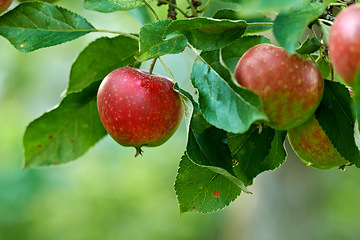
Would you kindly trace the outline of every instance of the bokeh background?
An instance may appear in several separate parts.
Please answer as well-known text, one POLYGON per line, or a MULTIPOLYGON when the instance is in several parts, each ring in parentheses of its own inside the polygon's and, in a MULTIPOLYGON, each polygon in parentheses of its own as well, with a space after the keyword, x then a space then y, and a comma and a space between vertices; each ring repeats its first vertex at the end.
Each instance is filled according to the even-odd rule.
MULTIPOLYGON (((226 208, 216 213, 210 214, 186 213, 180 216, 175 192, 173 187, 180 159, 185 149, 186 130, 183 122, 172 139, 158 148, 145 148, 145 156, 134 158, 135 149, 121 147, 109 137, 105 138, 78 160, 61 166, 54 167, 22 169, 23 154, 22 147, 22 136, 28 123, 60 102, 62 92, 66 89, 71 65, 81 51, 93 40, 105 34, 94 33, 72 42, 30 53, 22 53, 14 49, 6 39, 0 37, 0 240, 110 240, 121 239, 150 240, 155 239, 194 240, 233 240, 242 239, 253 240, 360 239, 360 171, 354 167, 349 167, 343 172, 337 169, 325 171, 303 166, 290 149, 287 161, 279 169, 261 174, 250 188, 252 195, 243 194, 226 208)), ((96 28, 138 33, 143 20, 137 11, 105 14, 88 11, 83 8, 82 1, 64 0, 57 3, 86 17, 96 28)), ((182 88, 191 90, 189 78, 194 54, 186 50, 183 54, 163 57, 182 88)), ((154 72, 167 76, 165 69, 158 62, 154 72)), ((150 63, 146 62, 141 68, 148 69, 150 63)), ((162 7, 161 14, 166 15, 166 9, 162 7)), ((14 1, 13 8, 19 2, 14 1)))

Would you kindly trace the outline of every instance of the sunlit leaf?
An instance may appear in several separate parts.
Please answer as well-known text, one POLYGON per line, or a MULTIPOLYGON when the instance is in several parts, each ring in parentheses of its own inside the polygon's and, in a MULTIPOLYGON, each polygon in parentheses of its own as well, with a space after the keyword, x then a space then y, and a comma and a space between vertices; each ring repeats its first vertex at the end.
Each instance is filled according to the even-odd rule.
POLYGON ((139 61, 143 61, 157 57, 167 54, 177 54, 182 52, 185 48, 187 43, 187 39, 182 35, 178 35, 166 40, 163 39, 163 35, 165 31, 171 22, 171 20, 163 20, 148 24, 143 26, 140 31, 140 51, 136 58, 139 61))

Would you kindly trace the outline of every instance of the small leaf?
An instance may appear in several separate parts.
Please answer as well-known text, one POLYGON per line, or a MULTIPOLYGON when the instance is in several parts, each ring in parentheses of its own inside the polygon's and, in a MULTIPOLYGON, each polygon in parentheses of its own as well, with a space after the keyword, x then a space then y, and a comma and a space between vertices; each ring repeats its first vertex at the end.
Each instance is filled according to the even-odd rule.
POLYGON ((204 167, 199 166, 190 161, 190 160, 185 154, 181 161, 175 183, 175 189, 180 207, 180 213, 192 211, 203 213, 208 213, 217 211, 227 206, 239 196, 242 190, 238 186, 222 175, 214 172, 204 167))
POLYGON ((258 95, 244 88, 236 86, 229 77, 231 77, 229 72, 225 69, 217 64, 222 71, 221 76, 211 67, 211 64, 198 60, 196 60, 192 70, 191 79, 193 85, 199 90, 199 102, 201 110, 206 120, 211 124, 226 131, 236 133, 242 133, 247 131, 252 123, 258 121, 266 121, 267 119, 262 107, 262 103, 258 95), (224 81, 223 75, 229 81, 224 81))
POLYGON ((107 134, 101 123, 97 110, 96 97, 99 82, 95 82, 81 92, 67 95, 62 101, 59 106, 44 114, 40 117, 29 124, 24 135, 23 142, 25 153, 25 167, 32 166, 42 166, 62 164, 72 161, 83 155, 86 151, 107 134))
POLYGON ((355 120, 352 114, 351 106, 352 102, 349 91, 345 86, 340 83, 325 80, 325 85, 323 98, 316 113, 316 117, 320 125, 325 132, 331 142, 337 150, 345 159, 359 167, 360 167, 360 158, 359 151, 355 143, 354 134, 354 130, 355 120))
POLYGON ((100 12, 109 13, 117 11, 124 11, 136 8, 144 5, 144 2, 141 0, 85 0, 84 3, 85 8, 89 10, 92 10, 100 12))
POLYGON ((191 95, 191 94, 180 88, 178 84, 176 82, 173 89, 180 94, 185 110, 184 111, 185 119, 185 123, 187 128, 187 132, 189 132, 190 128, 191 119, 193 115, 194 109, 198 109, 198 105, 197 104, 191 95))
POLYGON ((329 34, 331 26, 327 25, 320 21, 319 23, 323 34, 322 39, 323 39, 325 44, 328 45, 329 34))
POLYGON ((316 63, 320 70, 324 79, 330 79, 331 75, 331 71, 330 64, 325 58, 321 57, 317 59, 316 63))
POLYGON ((286 158, 286 152, 283 145, 286 137, 286 131, 277 131, 268 127, 263 129, 259 134, 259 130, 256 126, 252 126, 252 128, 247 132, 243 134, 236 134, 228 133, 228 145, 232 153, 234 165, 234 171, 238 178, 247 186, 252 184, 255 177, 262 172, 275 169, 285 162, 286 158))
POLYGON ((294 53, 299 40, 305 29, 309 24, 322 14, 325 9, 325 5, 323 3, 315 2, 307 3, 302 6, 303 7, 280 12, 280 13, 276 18, 274 22, 273 31, 275 36, 281 47, 285 48, 289 53, 294 53))
POLYGON ((244 20, 248 23, 262 23, 264 24, 252 25, 248 26, 246 30, 246 33, 253 33, 266 31, 271 29, 273 24, 273 20, 272 19, 259 14, 248 16, 248 14, 244 11, 238 11, 230 9, 220 9, 214 14, 213 18, 218 19, 240 20, 244 20))
POLYGON ((251 35, 253 36, 244 36, 238 39, 237 40, 221 50, 221 55, 224 62, 229 69, 230 69, 233 73, 238 62, 241 57, 247 50, 256 45, 262 43, 271 43, 269 39, 264 36, 257 36, 251 35))
POLYGON ((166 30, 163 37, 167 39, 171 38, 180 34, 185 36, 192 46, 198 49, 207 51, 214 50, 225 47, 243 35, 246 29, 247 25, 245 21, 239 20, 235 21, 229 20, 222 20, 207 18, 193 18, 189 19, 172 21, 166 30))
POLYGON ((134 56, 138 50, 138 41, 132 38, 124 36, 118 36, 113 38, 103 37, 96 40, 88 45, 80 54, 73 64, 71 69, 69 85, 67 93, 77 92, 82 90, 93 82, 101 80, 112 71, 119 68, 135 62, 134 56))
POLYGON ((185 48, 187 43, 187 39, 182 35, 178 35, 172 38, 165 40, 162 37, 166 29, 171 22, 171 20, 163 20, 152 23, 144 25, 140 31, 140 51, 136 58, 139 61, 143 61, 157 57, 167 54, 177 54, 182 52, 185 48))
POLYGON ((321 44, 319 40, 315 37, 311 38, 309 38, 295 51, 299 54, 301 54, 305 55, 313 53, 319 50, 321 46, 321 44))
POLYGON ((10 41, 17 50, 24 52, 29 52, 41 48, 52 46, 73 40, 93 31, 95 31, 94 27, 84 18, 63 8, 44 2, 25 2, 0 17, 0 35, 2 35, 10 41))

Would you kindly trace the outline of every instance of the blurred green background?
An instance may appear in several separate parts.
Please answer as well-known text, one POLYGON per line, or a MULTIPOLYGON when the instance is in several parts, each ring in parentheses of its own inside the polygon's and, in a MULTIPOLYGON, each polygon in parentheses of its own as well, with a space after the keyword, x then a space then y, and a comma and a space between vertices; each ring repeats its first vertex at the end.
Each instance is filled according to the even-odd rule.
MULTIPOLYGON (((348 167, 344 173, 336 169, 325 171, 303 166, 289 149, 289 157, 285 164, 275 171, 262 173, 250 188, 252 195, 243 194, 225 209, 212 214, 185 213, 180 218, 175 192, 173 188, 179 161, 185 149, 187 133, 183 122, 172 139, 158 148, 145 148, 144 156, 134 158, 135 149, 121 147, 109 137, 105 138, 80 159, 69 164, 55 167, 22 169, 22 136, 28 123, 60 102, 62 92, 66 89, 71 65, 79 53, 88 43, 104 34, 91 34, 72 42, 26 54, 16 51, 5 38, 0 38, 0 240, 55 240, 140 239, 218 240, 247 239, 251 240, 344 239, 358 239, 360 235, 360 171, 354 167, 348 167)), ((85 17, 97 28, 134 32, 138 32, 141 26, 138 12, 105 14, 88 11, 82 7, 82 1, 63 0, 57 4, 74 11, 85 17)), ((163 57, 182 88, 191 90, 189 77, 194 54, 186 51, 181 55, 163 57)), ((168 75, 159 62, 154 71, 162 75, 168 75)), ((151 63, 147 62, 141 67, 147 69, 151 63)), ((162 7, 162 14, 166 14, 166 9, 162 7)))

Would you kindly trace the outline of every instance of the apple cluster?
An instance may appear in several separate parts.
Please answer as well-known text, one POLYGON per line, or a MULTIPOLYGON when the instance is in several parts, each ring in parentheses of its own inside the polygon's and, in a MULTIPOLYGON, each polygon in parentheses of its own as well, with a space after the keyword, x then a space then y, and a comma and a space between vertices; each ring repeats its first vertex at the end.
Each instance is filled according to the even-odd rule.
MULTIPOLYGON (((324 88, 324 82, 322 74, 317 65, 312 61, 299 54, 290 54, 283 48, 271 44, 263 43, 254 46, 245 52, 238 62, 234 72, 234 78, 239 85, 258 94, 262 101, 264 111, 268 117, 268 121, 260 123, 277 130, 287 130, 290 144, 296 153, 306 165, 321 169, 327 169, 345 165, 349 163, 337 151, 315 117, 315 113, 322 99, 324 88)), ((168 78, 130 67, 124 67, 115 70, 108 75, 101 84, 98 92, 97 101, 100 118, 106 130, 115 141, 124 146, 131 146, 136 148, 136 156, 141 153, 141 147, 146 146, 152 147, 161 145, 169 139, 176 130, 182 118, 184 111, 180 95, 173 90, 174 83, 168 78)), ((360 64, 360 5, 352 5, 338 14, 330 31, 328 47, 330 59, 334 68, 348 85, 352 85, 360 64)))

